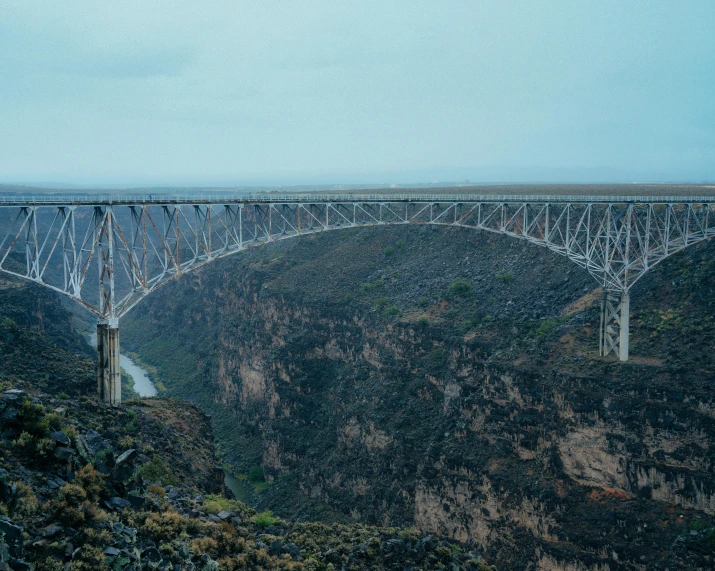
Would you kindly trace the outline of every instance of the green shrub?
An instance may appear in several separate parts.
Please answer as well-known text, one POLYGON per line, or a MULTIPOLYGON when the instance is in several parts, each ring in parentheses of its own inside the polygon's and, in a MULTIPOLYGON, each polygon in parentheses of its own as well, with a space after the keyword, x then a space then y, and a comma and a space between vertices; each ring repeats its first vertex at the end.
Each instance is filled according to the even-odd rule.
POLYGON ((152 482, 160 481, 164 485, 175 485, 177 482, 176 478, 171 469, 171 468, 164 463, 159 456, 154 456, 152 459, 141 467, 140 473, 143 478, 152 482))
POLYGON ((262 528, 264 528, 281 523, 281 519, 274 517, 272 511, 268 510, 257 514, 253 516, 252 521, 257 525, 262 528))
POLYGON ((458 297, 469 297, 472 293, 472 286, 470 282, 464 279, 458 278, 449 286, 449 292, 458 297))
POLYGON ((101 547, 95 547, 88 545, 84 545, 81 550, 80 554, 74 559, 72 561, 69 566, 70 571, 102 571, 108 569, 105 556, 101 547))
POLYGON ((82 524, 96 514, 96 509, 87 498, 87 493, 82 487, 76 484, 68 483, 61 487, 58 492, 54 506, 54 513, 55 517, 68 526, 75 527, 82 524))
POLYGON ((394 305, 389 305, 391 306, 386 306, 383 311, 384 316, 395 316, 399 314, 399 309, 398 307, 394 305))
POLYGON ((264 471, 263 471, 262 467, 258 465, 254 465, 249 469, 247 477, 248 481, 253 484, 265 481, 264 471))
POLYGON ((22 430, 29 433, 34 436, 42 438, 49 434, 49 422, 46 416, 44 407, 40 404, 32 402, 26 399, 22 404, 18 413, 18 418, 21 422, 22 430))
POLYGON ((395 251, 395 248, 392 246, 387 246, 384 250, 384 254, 389 257, 390 256, 394 255, 395 251))
POLYGON ((544 337, 548 335, 557 328, 560 324, 564 322, 564 318, 551 318, 541 322, 535 332, 536 337, 540 338, 544 337))
POLYGON ((497 279, 505 283, 509 283, 514 281, 515 277, 512 273, 500 273, 495 276, 497 279))
POLYGON ((74 482, 79 485, 84 489, 88 499, 93 502, 98 502, 103 493, 105 488, 105 476, 96 470, 91 464, 87 464, 78 471, 75 476, 74 482))
POLYGON ((153 513, 148 516, 144 524, 144 528, 155 540, 172 540, 182 533, 186 528, 186 523, 184 518, 176 512, 172 511, 167 511, 162 513, 153 513))

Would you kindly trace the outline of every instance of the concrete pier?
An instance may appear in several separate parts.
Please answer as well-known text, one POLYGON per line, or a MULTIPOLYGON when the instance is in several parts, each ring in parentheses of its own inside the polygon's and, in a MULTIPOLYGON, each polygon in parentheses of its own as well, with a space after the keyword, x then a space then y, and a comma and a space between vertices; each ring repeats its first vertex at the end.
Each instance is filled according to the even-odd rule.
POLYGON ((119 331, 118 324, 113 324, 106 322, 99 322, 97 327, 98 370, 97 375, 99 397, 104 402, 113 405, 121 405, 121 378, 119 344, 119 331))

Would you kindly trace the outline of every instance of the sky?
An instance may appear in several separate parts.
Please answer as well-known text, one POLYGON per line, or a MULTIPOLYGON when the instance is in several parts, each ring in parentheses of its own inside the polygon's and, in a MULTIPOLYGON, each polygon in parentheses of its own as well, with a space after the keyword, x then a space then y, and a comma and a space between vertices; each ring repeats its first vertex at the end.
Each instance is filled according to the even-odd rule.
POLYGON ((711 0, 583 0, 519 1, 386 0, 73 1, 0 0, 0 182, 84 185, 218 185, 408 183, 437 181, 520 182, 715 181, 715 3, 711 0))

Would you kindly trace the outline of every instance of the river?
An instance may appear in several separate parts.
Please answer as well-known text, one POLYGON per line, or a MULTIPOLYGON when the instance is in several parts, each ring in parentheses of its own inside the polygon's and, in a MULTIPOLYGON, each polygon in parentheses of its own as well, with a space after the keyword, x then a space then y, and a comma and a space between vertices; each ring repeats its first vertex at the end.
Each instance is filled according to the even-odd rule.
MULTIPOLYGON (((146 370, 139 366, 129 357, 120 352, 120 366, 133 381, 133 389, 140 397, 151 397, 156 396, 158 392, 155 386, 150 379, 146 370)), ((97 343, 97 335, 94 331, 90 336, 90 344, 95 347, 97 343)))

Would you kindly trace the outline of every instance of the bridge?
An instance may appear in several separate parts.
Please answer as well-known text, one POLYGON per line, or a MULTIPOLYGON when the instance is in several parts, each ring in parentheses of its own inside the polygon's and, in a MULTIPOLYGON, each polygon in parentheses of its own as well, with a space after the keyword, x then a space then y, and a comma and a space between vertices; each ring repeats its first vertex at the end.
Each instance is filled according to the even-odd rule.
POLYGON ((0 271, 38 283, 74 299, 98 317, 98 392, 105 403, 121 404, 121 381, 119 363, 119 319, 152 292, 176 278, 214 260, 253 247, 283 239, 332 230, 388 224, 427 224, 463 227, 509 235, 550 249, 586 269, 603 288, 599 343, 601 356, 614 354, 622 361, 628 360, 629 334, 629 290, 651 267, 684 248, 715 235, 715 196, 577 196, 441 194, 276 194, 240 195, 202 194, 193 197, 178 195, 74 195, 0 196, 0 271))

